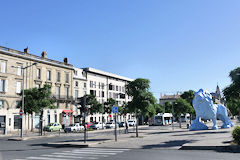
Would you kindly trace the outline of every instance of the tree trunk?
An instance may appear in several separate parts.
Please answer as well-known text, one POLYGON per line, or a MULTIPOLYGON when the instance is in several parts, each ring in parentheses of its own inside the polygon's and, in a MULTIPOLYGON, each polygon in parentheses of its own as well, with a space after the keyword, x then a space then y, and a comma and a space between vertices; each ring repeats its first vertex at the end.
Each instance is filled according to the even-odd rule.
POLYGON ((32 120, 31 125, 31 132, 33 132, 33 126, 34 128, 33 121, 33 112, 31 115, 31 122, 32 120))
POLYGON ((138 122, 137 109, 135 113, 136 121, 136 137, 138 137, 138 122))
POLYGON ((40 121, 40 134, 42 137, 43 133, 43 110, 41 110, 40 121))
POLYGON ((182 128, 181 125, 181 116, 179 116, 179 127, 182 128))

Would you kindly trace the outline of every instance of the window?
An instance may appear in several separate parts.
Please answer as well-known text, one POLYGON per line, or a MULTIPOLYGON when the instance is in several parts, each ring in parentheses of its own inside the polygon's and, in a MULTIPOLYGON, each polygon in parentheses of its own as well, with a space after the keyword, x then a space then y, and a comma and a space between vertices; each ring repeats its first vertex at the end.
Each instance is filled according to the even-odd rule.
POLYGON ((118 91, 118 86, 116 86, 116 91, 118 91))
POLYGON ((93 81, 90 81, 90 88, 93 88, 93 81))
POLYGON ((86 88, 87 84, 85 82, 84 84, 84 88, 86 88))
POLYGON ((57 86, 56 89, 56 98, 60 98, 60 86, 57 86))
POLYGON ((122 87, 122 92, 125 92, 125 87, 122 87))
POLYGON ((119 86, 119 90, 121 93, 121 86, 119 86))
POLYGON ((78 87, 78 81, 76 81, 75 84, 76 87, 78 87))
POLYGON ((0 79, 0 92, 7 92, 7 91, 8 83, 7 85, 8 81, 6 80, 0 79))
POLYGON ((55 109, 54 114, 54 121, 56 124, 57 120, 57 113, 55 109))
POLYGON ((0 108, 4 108, 4 100, 0 100, 0 108))
POLYGON ((75 100, 77 100, 79 91, 77 90, 75 90, 75 100))
POLYGON ((101 83, 99 81, 99 89, 101 89, 101 83))
POLYGON ((94 90, 90 90, 90 94, 96 96, 96 91, 94 90))
POLYGON ((113 90, 113 87, 110 83, 109 86, 109 90, 113 90))
POLYGON ((17 94, 21 93, 21 85, 22 83, 21 82, 17 82, 16 85, 16 93, 19 93, 17 94))
POLYGON ((17 75, 20 76, 22 75, 22 66, 18 66, 17 69, 17 75))
POLYGON ((102 91, 102 97, 104 97, 104 91, 102 91))
POLYGON ((76 70, 74 70, 74 75, 78 76, 76 75, 78 75, 78 71, 76 70))
POLYGON ((7 62, 5 61, 1 61, 1 67, 0 65, 1 69, 1 73, 6 73, 6 68, 7 62))
POLYGON ((69 88, 67 86, 65 89, 65 95, 67 99, 69 96, 69 88))
POLYGON ((51 71, 49 69, 47 72, 47 80, 51 81, 49 80, 51 80, 51 71))
POLYGON ((57 82, 60 82, 60 76, 61 78, 60 72, 57 72, 57 82))
POLYGON ((66 78, 65 76, 66 80, 65 78, 65 83, 69 83, 69 73, 66 73, 66 78))
POLYGON ((47 117, 47 121, 49 125, 50 123, 50 112, 49 110, 47 114, 48 114, 47 117))
POLYGON ((39 67, 37 70, 37 79, 41 79, 41 69, 39 67))
POLYGON ((109 98, 112 98, 112 92, 109 92, 109 98))
POLYGON ((16 101, 16 108, 20 108, 21 106, 20 101, 16 101))
POLYGON ((104 89, 105 84, 103 83, 101 83, 102 90, 103 89, 104 89))
POLYGON ((14 129, 20 129, 21 127, 21 120, 19 115, 14 115, 14 129))

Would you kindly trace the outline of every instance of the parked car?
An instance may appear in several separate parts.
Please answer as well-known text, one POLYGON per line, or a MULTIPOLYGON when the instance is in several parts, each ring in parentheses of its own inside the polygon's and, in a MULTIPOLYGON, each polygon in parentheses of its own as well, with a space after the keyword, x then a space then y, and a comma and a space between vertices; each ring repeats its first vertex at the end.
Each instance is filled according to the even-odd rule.
POLYGON ((43 130, 46 131, 51 131, 49 132, 56 131, 60 131, 62 129, 62 125, 58 123, 50 123, 50 124, 44 127, 43 130))
POLYGON ((90 128, 95 129, 104 129, 106 125, 103 123, 102 125, 102 122, 97 122, 93 123, 90 127, 90 128))
POLYGON ((94 123, 91 122, 86 122, 85 125, 87 129, 94 123))
POLYGON ((84 129, 84 126, 82 126, 78 123, 74 124, 72 124, 66 127, 65 127, 64 131, 66 132, 64 133, 71 132, 76 132, 80 131, 84 129))
MULTIPOLYGON (((106 123, 106 128, 115 128, 115 123, 113 121, 111 122, 106 123)), ((117 126, 118 128, 118 123, 117 126)))
POLYGON ((134 120, 128 120, 128 125, 131 126, 135 126, 136 125, 136 121, 134 120))
POLYGON ((120 122, 119 125, 119 127, 125 127, 125 122, 120 122))

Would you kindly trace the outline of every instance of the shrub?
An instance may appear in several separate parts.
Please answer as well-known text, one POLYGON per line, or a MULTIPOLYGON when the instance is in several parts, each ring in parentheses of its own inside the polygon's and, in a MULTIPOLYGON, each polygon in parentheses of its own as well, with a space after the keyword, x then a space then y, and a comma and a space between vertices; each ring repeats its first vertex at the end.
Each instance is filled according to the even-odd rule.
POLYGON ((239 146, 240 144, 240 126, 239 126, 235 127, 235 128, 232 133, 232 135, 235 143, 236 142, 239 146))

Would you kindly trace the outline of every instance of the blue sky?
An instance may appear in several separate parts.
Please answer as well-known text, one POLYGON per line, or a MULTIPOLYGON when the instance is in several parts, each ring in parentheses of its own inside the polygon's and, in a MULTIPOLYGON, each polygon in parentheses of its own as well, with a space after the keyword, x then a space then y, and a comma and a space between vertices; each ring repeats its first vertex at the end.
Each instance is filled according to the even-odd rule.
POLYGON ((31 53, 40 55, 43 50, 47 51, 49 58, 62 61, 64 57, 68 57, 70 63, 77 67, 92 67, 135 79, 136 78, 148 78, 151 82, 151 89, 156 97, 159 98, 160 93, 172 93, 191 89, 196 90, 200 88, 204 88, 210 91, 215 91, 217 82, 222 89, 231 83, 228 75, 231 70, 239 66, 240 56, 240 0, 234 0, 229 1, 223 0, 191 0, 43 0, 39 1, 27 0, 1 0, 0 21, 0 45, 19 50, 23 50, 27 45, 31 53))

